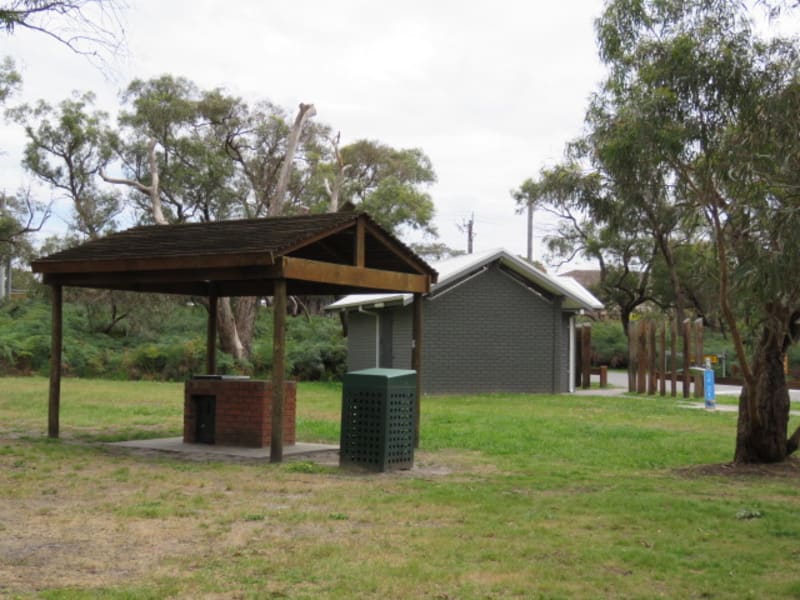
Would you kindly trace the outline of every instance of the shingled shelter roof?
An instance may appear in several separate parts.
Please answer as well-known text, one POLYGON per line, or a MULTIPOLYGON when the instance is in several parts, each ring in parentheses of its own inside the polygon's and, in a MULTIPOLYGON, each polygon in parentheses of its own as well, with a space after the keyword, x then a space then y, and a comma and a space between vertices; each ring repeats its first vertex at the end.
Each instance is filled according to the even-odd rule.
POLYGON ((136 227, 59 252, 33 262, 33 271, 43 273, 45 283, 100 288, 202 295, 210 293, 212 283, 218 296, 271 294, 271 280, 282 277, 289 281, 289 294, 338 294, 361 290, 412 288, 417 291, 422 278, 435 282, 435 271, 365 214, 335 213, 318 215, 136 227), (377 277, 376 271, 395 274, 390 277, 377 277))

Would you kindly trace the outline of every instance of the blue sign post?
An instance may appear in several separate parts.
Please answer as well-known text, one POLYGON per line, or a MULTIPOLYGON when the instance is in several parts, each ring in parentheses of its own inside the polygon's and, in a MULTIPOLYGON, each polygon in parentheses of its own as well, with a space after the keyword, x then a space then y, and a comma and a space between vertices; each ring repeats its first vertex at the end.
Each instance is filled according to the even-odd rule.
POLYGON ((715 409, 715 375, 714 371, 711 367, 710 361, 707 358, 704 373, 704 386, 705 408, 711 410, 715 409))

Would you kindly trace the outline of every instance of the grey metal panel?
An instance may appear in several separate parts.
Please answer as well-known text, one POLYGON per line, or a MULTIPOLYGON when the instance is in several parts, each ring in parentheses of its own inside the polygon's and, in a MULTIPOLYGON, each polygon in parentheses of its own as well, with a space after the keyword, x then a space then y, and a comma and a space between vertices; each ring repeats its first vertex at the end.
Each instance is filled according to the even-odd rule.
POLYGON ((411 343, 413 335, 412 330, 412 306, 393 309, 394 318, 393 323, 393 367, 399 369, 411 369, 411 343))
POLYGON ((379 347, 379 362, 378 367, 390 369, 394 367, 393 360, 393 332, 394 310, 380 310, 379 325, 380 336, 379 347))
POLYGON ((376 323, 376 316, 355 312, 348 313, 348 333, 347 342, 348 352, 347 367, 348 371, 353 371, 376 367, 375 333, 376 323))

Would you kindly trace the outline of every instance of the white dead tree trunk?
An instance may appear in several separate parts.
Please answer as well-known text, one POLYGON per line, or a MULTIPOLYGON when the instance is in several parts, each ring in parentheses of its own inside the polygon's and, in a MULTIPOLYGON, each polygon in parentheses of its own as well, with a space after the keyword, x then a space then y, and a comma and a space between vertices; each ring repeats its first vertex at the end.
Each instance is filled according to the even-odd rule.
POLYGON ((101 169, 100 174, 101 178, 108 183, 125 185, 132 187, 149 196, 153 218, 156 224, 163 225, 168 223, 163 213, 160 195, 160 189, 159 172, 156 151, 157 141, 152 137, 148 145, 148 156, 151 178, 151 185, 145 185, 138 181, 133 180, 107 177, 101 169))
POLYGON ((339 199, 342 187, 346 177, 346 173, 350 166, 344 163, 339 147, 340 139, 340 132, 337 132, 336 137, 330 140, 333 147, 337 170, 332 182, 327 177, 324 181, 324 186, 330 200, 328 212, 333 213, 338 212, 339 208, 339 199))
POLYGON ((313 104, 308 104, 300 103, 298 113, 289 135, 286 153, 282 164, 274 197, 270 204, 268 214, 270 216, 276 216, 282 213, 285 196, 287 191, 294 157, 302 130, 307 120, 316 115, 316 110, 313 104))
MULTIPOLYGON (((220 298, 218 305, 218 328, 222 348, 237 359, 243 359, 250 353, 256 315, 257 297, 239 297, 234 306, 229 298, 220 298)), ((315 105, 301 103, 298 113, 289 135, 286 153, 282 163, 274 195, 269 204, 267 214, 273 217, 282 213, 294 159, 304 124, 316 114, 315 105)))

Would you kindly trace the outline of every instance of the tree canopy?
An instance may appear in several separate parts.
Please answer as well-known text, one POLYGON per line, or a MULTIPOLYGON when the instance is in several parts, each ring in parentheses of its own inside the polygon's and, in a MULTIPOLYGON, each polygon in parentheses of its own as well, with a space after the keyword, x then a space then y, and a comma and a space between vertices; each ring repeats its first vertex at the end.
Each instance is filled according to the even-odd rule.
MULTIPOLYGON (((436 180, 430 159, 420 149, 396 149, 376 141, 362 140, 339 148, 329 126, 316 119, 313 105, 301 104, 296 119, 282 108, 265 99, 251 104, 220 89, 202 89, 188 79, 167 74, 149 79, 134 79, 123 91, 116 123, 106 114, 94 109, 92 93, 79 93, 55 106, 43 101, 8 112, 24 127, 28 141, 23 162, 27 170, 70 202, 74 210, 72 229, 80 236, 91 239, 117 227, 120 213, 144 223, 205 221, 329 211, 331 207, 330 176, 338 172, 337 185, 344 207, 352 206, 370 213, 377 222, 396 235, 409 228, 435 234, 432 224, 434 208, 426 187, 436 180)), ((222 348, 242 359, 253 346, 256 300, 242 297, 232 302, 220 301, 222 348)))
MULTIPOLYGON (((719 314, 731 336, 744 376, 735 459, 742 462, 780 461, 798 448, 800 430, 787 436, 789 401, 781 359, 799 334, 800 288, 795 283, 800 275, 800 168, 800 46, 796 38, 759 38, 751 13, 743 3, 721 0, 611 0, 596 23, 600 56, 608 68, 608 77, 592 98, 586 116, 586 134, 571 145, 566 164, 542 172, 539 178, 525 183, 517 193, 518 202, 542 202, 569 219, 564 236, 550 247, 562 252, 580 252, 622 268, 628 264, 619 252, 632 238, 641 241, 635 252, 640 280, 654 268, 669 275, 673 305, 679 316, 709 290, 695 279, 700 270, 717 283, 715 298, 719 314)), ((797 3, 761 3, 774 17, 792 15, 797 3)))

